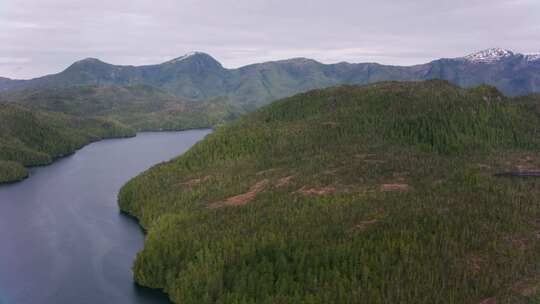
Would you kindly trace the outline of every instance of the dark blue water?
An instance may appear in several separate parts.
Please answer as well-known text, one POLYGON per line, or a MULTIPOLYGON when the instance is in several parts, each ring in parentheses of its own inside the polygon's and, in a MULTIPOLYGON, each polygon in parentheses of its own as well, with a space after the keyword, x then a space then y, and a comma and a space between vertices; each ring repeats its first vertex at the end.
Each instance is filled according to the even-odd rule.
POLYGON ((120 213, 117 204, 117 194, 121 186, 131 178, 153 165, 170 159, 184 152, 207 134, 208 130, 162 133, 143 133, 134 138, 106 140, 85 147, 71 156, 60 160, 49 166, 33 169, 30 178, 20 183, 0 186, 0 304, 28 304, 141 303, 169 303, 164 295, 138 287, 133 283, 131 267, 137 252, 142 249, 144 236, 136 221, 120 213))

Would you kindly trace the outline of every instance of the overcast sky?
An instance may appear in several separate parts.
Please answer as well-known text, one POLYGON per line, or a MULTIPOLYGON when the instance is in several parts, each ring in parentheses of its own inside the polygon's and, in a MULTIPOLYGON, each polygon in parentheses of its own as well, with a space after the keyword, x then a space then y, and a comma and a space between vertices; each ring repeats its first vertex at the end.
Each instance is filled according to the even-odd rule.
POLYGON ((223 63, 224 67, 236 67, 257 62, 294 57, 308 57, 327 63, 343 61, 408 65, 425 62, 442 57, 457 57, 486 48, 501 47, 524 53, 540 53, 540 0, 283 0, 0 0, 0 76, 15 78, 28 78, 61 71, 74 61, 88 57, 95 57, 110 63, 138 65, 158 63, 180 56, 192 50, 207 52, 223 63))

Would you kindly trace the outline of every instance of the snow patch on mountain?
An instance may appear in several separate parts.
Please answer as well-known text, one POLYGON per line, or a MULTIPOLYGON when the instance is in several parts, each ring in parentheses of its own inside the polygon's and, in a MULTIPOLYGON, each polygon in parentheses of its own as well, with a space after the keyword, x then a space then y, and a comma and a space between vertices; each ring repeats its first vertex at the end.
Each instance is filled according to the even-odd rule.
POLYGON ((526 55, 519 53, 515 53, 510 50, 498 48, 491 48, 463 57, 458 58, 456 59, 474 63, 495 63, 504 59, 512 57, 520 57, 524 59, 528 62, 540 62, 540 54, 532 54, 526 55))
POLYGON ((478 63, 492 63, 515 55, 515 53, 509 50, 497 48, 490 48, 492 49, 487 49, 464 57, 462 58, 468 61, 478 63))
POLYGON ((490 63, 498 61, 515 55, 513 51, 498 48, 494 48, 485 50, 463 57, 466 60, 472 62, 490 63))

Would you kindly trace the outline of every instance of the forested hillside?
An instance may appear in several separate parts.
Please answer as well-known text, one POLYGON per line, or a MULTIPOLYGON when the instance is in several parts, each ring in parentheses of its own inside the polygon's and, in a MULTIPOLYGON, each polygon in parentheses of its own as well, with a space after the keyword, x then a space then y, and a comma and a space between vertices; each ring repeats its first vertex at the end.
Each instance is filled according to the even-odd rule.
POLYGON ((140 285, 164 289, 175 303, 493 303, 530 303, 540 300, 540 179, 494 177, 496 173, 508 171, 540 171, 540 99, 536 96, 512 100, 487 85, 466 90, 441 81, 411 83, 382 83, 366 86, 346 86, 313 91, 278 101, 215 131, 181 157, 154 167, 126 184, 119 195, 119 204, 123 210, 137 217, 148 233, 144 249, 138 256, 134 266, 135 279, 140 285))
POLYGON ((32 109, 58 112, 76 116, 93 118, 98 117, 118 121, 139 131, 172 130, 178 130, 198 128, 208 128, 232 120, 245 111, 240 108, 234 106, 225 98, 218 98, 202 101, 190 101, 170 94, 154 87, 143 85, 128 86, 98 85, 93 86, 77 86, 57 88, 36 88, 10 92, 0 95, 0 101, 20 104, 32 109))
POLYGON ((28 173, 25 167, 49 164, 56 158, 72 153, 77 149, 90 142, 105 138, 133 136, 134 130, 115 122, 102 119, 92 119, 80 118, 57 113, 29 110, 17 105, 0 104, 0 183, 17 181, 26 177, 28 173))

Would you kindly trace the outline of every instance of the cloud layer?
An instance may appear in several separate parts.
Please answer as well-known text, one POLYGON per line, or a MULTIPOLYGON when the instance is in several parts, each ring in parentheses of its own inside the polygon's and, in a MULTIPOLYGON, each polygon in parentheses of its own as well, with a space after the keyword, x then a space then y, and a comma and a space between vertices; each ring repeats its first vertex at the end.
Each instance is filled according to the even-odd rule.
POLYGON ((74 61, 87 57, 96 57, 111 63, 140 65, 162 62, 193 50, 204 51, 214 56, 227 67, 235 67, 256 62, 294 57, 310 57, 327 63, 343 61, 358 62, 374 61, 382 63, 406 65, 425 62, 439 57, 455 57, 489 47, 502 47, 525 53, 540 52, 540 0, 412 0, 406 1, 384 0, 288 0, 159 0, 1 0, 0 8, 0 77, 27 78, 60 71, 74 61))

